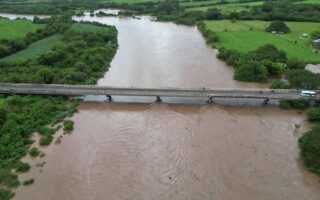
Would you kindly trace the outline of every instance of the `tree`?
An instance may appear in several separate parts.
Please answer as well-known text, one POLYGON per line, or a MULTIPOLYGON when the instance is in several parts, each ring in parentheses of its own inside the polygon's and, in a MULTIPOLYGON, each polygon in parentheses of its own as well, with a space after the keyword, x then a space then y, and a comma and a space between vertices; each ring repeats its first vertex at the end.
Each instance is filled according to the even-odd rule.
POLYGON ((285 63, 287 59, 286 53, 283 51, 278 50, 276 47, 270 44, 265 44, 267 45, 262 46, 256 50, 250 53, 251 58, 258 61, 261 61, 266 59, 272 61, 272 62, 276 62, 285 63))
POLYGON ((210 10, 209 8, 206 14, 206 19, 213 20, 221 19, 222 17, 222 15, 220 11, 216 8, 211 8, 210 10))
POLYGON ((258 82, 262 82, 267 80, 268 76, 268 71, 266 67, 260 62, 252 60, 246 60, 243 58, 239 60, 239 61, 236 68, 234 78, 237 80, 241 81, 258 82))
POLYGON ((274 21, 268 26, 270 27, 266 28, 266 32, 272 32, 274 31, 278 33, 286 33, 290 32, 290 30, 288 26, 283 22, 281 21, 274 21))

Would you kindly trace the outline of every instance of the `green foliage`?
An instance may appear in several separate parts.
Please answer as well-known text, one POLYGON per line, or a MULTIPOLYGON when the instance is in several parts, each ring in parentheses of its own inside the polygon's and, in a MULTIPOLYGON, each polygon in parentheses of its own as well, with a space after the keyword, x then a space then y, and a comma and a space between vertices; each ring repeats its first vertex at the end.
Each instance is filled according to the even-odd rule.
POLYGON ((26 61, 30 59, 36 59, 44 53, 45 53, 51 50, 62 38, 62 36, 57 34, 57 35, 50 36, 46 38, 35 42, 30 45, 25 49, 2 59, 2 61, 6 61, 19 62, 26 61))
POLYGON ((281 101, 279 105, 280 108, 285 110, 290 109, 290 104, 286 101, 281 101))
POLYGON ((299 146, 301 150, 301 154, 303 158, 305 163, 310 171, 314 172, 320 176, 320 128, 318 127, 304 134, 299 140, 299 146))
POLYGON ((313 40, 320 39, 320 30, 315 31, 311 32, 311 39, 313 40))
POLYGON ((313 108, 309 108, 307 111, 307 115, 309 120, 312 121, 320 121, 320 107, 317 107, 313 108))
POLYGON ((268 78, 268 71, 266 67, 260 62, 252 60, 240 59, 238 63, 238 65, 235 70, 234 79, 237 80, 241 81, 258 82, 262 82, 267 80, 268 78))
POLYGON ((230 50, 222 48, 219 51, 218 58, 226 61, 230 65, 235 65, 235 70, 234 79, 241 81, 258 82, 262 82, 267 81, 269 77, 276 76, 280 76, 284 71, 284 65, 278 62, 286 62, 286 54, 282 51, 280 51, 272 45, 268 44, 258 48, 258 49, 247 54, 241 54, 234 50, 230 50))
POLYGON ((289 28, 284 22, 280 21, 273 21, 270 25, 270 26, 266 28, 266 32, 271 32, 282 33, 286 33, 290 32, 290 29, 289 28))
POLYGON ((71 120, 65 120, 63 124, 64 126, 63 130, 66 132, 69 132, 73 130, 74 122, 71 120))
POLYGON ((29 185, 34 183, 34 180, 35 179, 31 178, 26 180, 23 182, 23 185, 29 185))
POLYGON ((290 87, 295 88, 312 89, 316 89, 319 87, 320 83, 320 74, 315 74, 309 71, 302 69, 296 69, 292 70, 287 70, 285 75, 287 79, 288 79, 290 83, 290 87))
POLYGON ((16 187, 20 185, 20 183, 18 179, 18 176, 17 175, 13 173, 8 169, 3 168, 2 170, 0 167, 0 184, 5 186, 8 187, 16 187))
POLYGON ((289 59, 286 64, 287 64, 287 68, 290 69, 304 69, 306 65, 307 64, 303 61, 296 58, 291 58, 293 59, 289 59))
POLYGON ((14 193, 9 190, 1 188, 0 189, 0 199, 3 200, 8 200, 14 197, 14 193))
POLYGON ((41 151, 38 149, 34 147, 30 149, 29 154, 31 157, 38 157, 40 155, 41 151))
POLYGON ((17 172, 28 172, 30 169, 30 165, 28 163, 24 163, 20 161, 17 161, 14 167, 15 167, 17 172))
POLYGON ((289 85, 284 82, 280 80, 276 80, 272 82, 270 88, 273 89, 289 89, 289 85))

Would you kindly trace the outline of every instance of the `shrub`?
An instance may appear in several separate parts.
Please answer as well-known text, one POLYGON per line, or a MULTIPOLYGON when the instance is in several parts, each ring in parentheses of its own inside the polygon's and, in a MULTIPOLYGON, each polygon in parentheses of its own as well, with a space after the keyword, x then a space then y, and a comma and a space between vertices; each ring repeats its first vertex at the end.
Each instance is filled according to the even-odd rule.
POLYGON ((240 60, 237 64, 238 65, 235 70, 234 78, 237 80, 241 81, 258 82, 262 82, 267 80, 268 76, 268 72, 266 67, 260 62, 255 61, 251 60, 241 59, 240 60))
POLYGON ((40 150, 34 147, 29 151, 29 155, 32 157, 38 157, 39 156, 41 152, 39 151, 40 150))
POLYGON ((284 82, 280 80, 276 80, 274 81, 273 81, 270 88, 273 89, 288 89, 289 87, 289 85, 284 82))
POLYGON ((39 145, 40 144, 42 146, 51 144, 52 140, 53 140, 53 136, 51 135, 44 135, 40 137, 39 145))
POLYGON ((31 178, 26 180, 23 182, 23 185, 29 185, 34 183, 34 180, 35 179, 31 178))
POLYGON ((6 169, 0 169, 0 184, 8 187, 16 187, 20 185, 20 183, 18 179, 18 176, 17 175, 12 173, 10 170, 6 169))
POLYGON ((69 132, 73 130, 73 128, 74 122, 71 120, 65 120, 63 124, 64 126, 63 130, 67 132, 69 132))
POLYGON ((30 165, 28 163, 24 163, 20 161, 18 161, 16 165, 16 171, 19 172, 26 172, 30 170, 30 165))
POLYGON ((288 69, 304 69, 306 65, 306 63, 304 61, 294 58, 287 60, 287 63, 286 64, 288 69))
POLYGON ((307 115, 309 120, 312 121, 320 121, 320 108, 318 107, 316 108, 309 108, 307 111, 307 115))
POLYGON ((320 175, 320 128, 318 127, 304 134, 299 140, 299 146, 301 150, 301 154, 303 158, 303 159, 307 166, 309 170, 319 175, 320 175))
POLYGON ((0 189, 0 199, 3 200, 8 200, 14 197, 14 193, 9 190, 1 188, 0 189))
POLYGON ((266 28, 266 32, 272 32, 274 31, 278 33, 286 33, 290 32, 290 30, 289 28, 284 22, 280 21, 274 21, 269 25, 270 26, 266 28))

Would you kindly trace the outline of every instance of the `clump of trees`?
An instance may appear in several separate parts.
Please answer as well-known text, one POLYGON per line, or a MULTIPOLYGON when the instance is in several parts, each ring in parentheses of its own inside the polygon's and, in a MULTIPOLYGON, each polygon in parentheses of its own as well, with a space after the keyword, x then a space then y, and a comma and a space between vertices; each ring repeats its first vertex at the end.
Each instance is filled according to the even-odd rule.
POLYGON ((304 161, 309 170, 319 175, 320 177, 320 108, 318 105, 318 107, 307 109, 307 113, 309 120, 315 123, 316 123, 311 131, 309 131, 302 136, 299 140, 299 146, 301 150, 301 154, 304 161))
MULTIPOLYGON (((45 53, 35 60, 30 60, 23 62, 8 62, 0 61, 0 81, 5 82, 45 83, 47 84, 54 83, 58 83, 79 84, 77 83, 93 84, 102 76, 108 68, 117 48, 117 30, 111 26, 101 25, 98 23, 92 23, 93 25, 106 27, 100 31, 94 32, 89 30, 84 32, 75 31, 71 27, 71 21, 63 19, 65 17, 61 17, 49 21, 49 23, 44 30, 40 31, 43 33, 58 33, 63 34, 62 42, 58 44, 50 51, 45 53)), ((44 141, 49 141, 47 137, 44 141)))
POLYGON ((283 22, 281 21, 274 21, 269 25, 270 26, 266 28, 266 32, 271 32, 282 33, 286 33, 290 32, 290 31, 289 27, 283 22))
POLYGON ((268 44, 261 47, 254 51, 250 52, 246 54, 242 54, 234 50, 230 50, 222 48, 219 51, 218 58, 226 61, 230 65, 234 65, 235 69, 234 79, 241 81, 258 82, 263 82, 267 80, 271 77, 276 77, 282 75, 284 71, 284 64, 287 60, 286 53, 282 51, 280 51, 272 45, 268 44))
POLYGON ((207 29, 205 24, 203 22, 199 22, 197 26, 200 31, 206 40, 208 44, 212 44, 219 41, 219 37, 218 34, 210 29, 207 29))

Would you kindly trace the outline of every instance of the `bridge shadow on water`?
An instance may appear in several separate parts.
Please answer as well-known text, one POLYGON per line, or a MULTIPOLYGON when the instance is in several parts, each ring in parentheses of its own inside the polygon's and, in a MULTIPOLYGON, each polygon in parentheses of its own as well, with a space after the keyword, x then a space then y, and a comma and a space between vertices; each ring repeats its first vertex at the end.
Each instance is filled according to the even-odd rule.
POLYGON ((279 105, 279 101, 275 100, 270 100, 266 105, 264 100, 258 99, 244 99, 236 98, 238 99, 222 98, 213 98, 211 103, 208 98, 200 98, 170 97, 161 97, 161 101, 157 101, 157 97, 151 97, 129 96, 112 96, 111 102, 106 96, 98 95, 88 95, 81 98, 85 102, 107 103, 124 104, 134 104, 132 103, 149 104, 159 103, 166 104, 172 104, 177 105, 175 104, 186 105, 203 105, 212 104, 224 106, 240 106, 255 107, 266 106, 275 107, 279 105))

